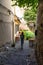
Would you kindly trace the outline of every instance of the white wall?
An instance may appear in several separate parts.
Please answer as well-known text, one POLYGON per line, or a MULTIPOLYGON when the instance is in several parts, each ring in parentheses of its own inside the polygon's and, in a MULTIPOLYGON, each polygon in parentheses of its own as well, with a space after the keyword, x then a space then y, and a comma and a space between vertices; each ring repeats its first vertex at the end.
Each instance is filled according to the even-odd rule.
POLYGON ((1 5, 0 6, 0 12, 5 14, 8 15, 9 15, 8 10, 1 5))
POLYGON ((2 4, 0 7, 0 20, 3 20, 1 21, 0 22, 0 45, 5 44, 7 42, 13 41, 13 39, 12 34, 13 36, 12 30, 12 26, 13 16, 12 12, 10 15, 8 11, 9 8, 10 10, 11 8, 11 0, 1 0, 1 4, 2 4), (8 8, 7 10, 5 7, 6 7, 8 8), (2 5, 6 6, 4 7, 2 5))
POLYGON ((11 35, 12 29, 11 31, 12 25, 13 24, 9 23, 0 22, 0 41, 3 41, 3 45, 4 44, 7 42, 11 41, 11 35))
POLYGON ((11 0, 1 0, 1 4, 8 8, 9 9, 11 9, 11 0))

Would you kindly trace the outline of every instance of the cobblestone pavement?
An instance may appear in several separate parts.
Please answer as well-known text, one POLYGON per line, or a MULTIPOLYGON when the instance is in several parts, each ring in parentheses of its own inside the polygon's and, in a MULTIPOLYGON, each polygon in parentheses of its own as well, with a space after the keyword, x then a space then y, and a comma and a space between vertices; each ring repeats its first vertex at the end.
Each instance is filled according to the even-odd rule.
POLYGON ((30 48, 29 49, 29 45, 28 41, 25 41, 24 45, 23 50, 21 50, 20 45, 20 41, 17 43, 16 44, 15 48, 9 47, 7 47, 7 51, 3 52, 0 52, 0 65, 38 65, 36 60, 35 55, 34 49, 30 48))

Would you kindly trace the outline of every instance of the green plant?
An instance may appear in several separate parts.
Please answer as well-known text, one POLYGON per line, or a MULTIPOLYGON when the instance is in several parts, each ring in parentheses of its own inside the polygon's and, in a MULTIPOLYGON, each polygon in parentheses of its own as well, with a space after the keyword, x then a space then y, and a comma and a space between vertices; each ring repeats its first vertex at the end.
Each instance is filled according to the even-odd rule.
POLYGON ((23 30, 25 39, 34 38, 35 36, 35 34, 31 31, 29 31, 23 30))

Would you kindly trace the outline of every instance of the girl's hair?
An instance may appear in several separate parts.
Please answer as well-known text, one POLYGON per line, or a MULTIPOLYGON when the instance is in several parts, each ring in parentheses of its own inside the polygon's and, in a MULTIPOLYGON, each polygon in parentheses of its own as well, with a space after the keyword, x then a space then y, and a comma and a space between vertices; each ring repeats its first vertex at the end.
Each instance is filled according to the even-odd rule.
POLYGON ((22 33, 23 35, 23 32, 22 33))

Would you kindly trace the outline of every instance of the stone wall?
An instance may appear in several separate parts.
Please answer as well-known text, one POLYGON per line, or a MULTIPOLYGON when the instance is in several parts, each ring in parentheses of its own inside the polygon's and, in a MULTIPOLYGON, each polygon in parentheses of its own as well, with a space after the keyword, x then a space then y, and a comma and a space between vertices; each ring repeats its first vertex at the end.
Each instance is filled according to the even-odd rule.
POLYGON ((12 32, 12 23, 10 22, 1 22, 0 20, 0 45, 5 44, 7 42, 13 41, 12 40, 12 36, 11 38, 12 32))
POLYGON ((39 65, 43 65, 43 1, 39 3, 38 13, 37 26, 37 37, 36 38, 37 42, 36 45, 37 43, 36 48, 37 52, 35 53, 37 53, 37 57, 39 65))
POLYGON ((2 5, 11 10, 11 0, 2 0, 0 1, 2 5))
POLYGON ((8 42, 12 41, 13 43, 13 23, 12 25, 13 21, 13 16, 12 12, 10 12, 9 13, 9 9, 11 11, 11 4, 11 0, 1 0, 0 3, 0 46, 6 43, 7 42, 8 42))

